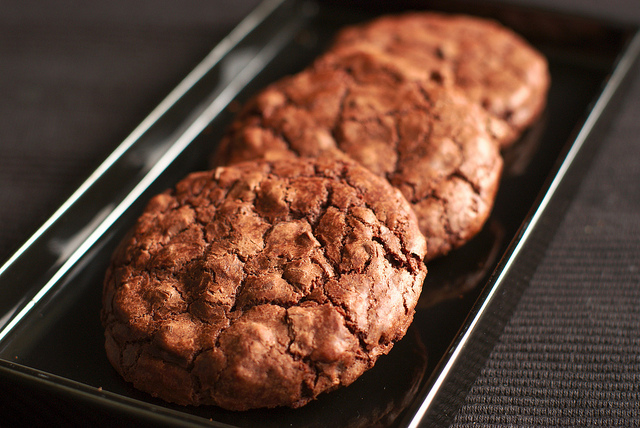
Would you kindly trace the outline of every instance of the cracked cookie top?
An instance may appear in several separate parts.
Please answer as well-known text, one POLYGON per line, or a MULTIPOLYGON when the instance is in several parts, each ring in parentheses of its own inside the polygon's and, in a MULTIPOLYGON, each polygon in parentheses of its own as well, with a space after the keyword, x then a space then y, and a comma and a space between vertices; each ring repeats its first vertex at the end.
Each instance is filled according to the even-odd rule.
POLYGON ((104 282, 102 319, 105 329, 107 356, 117 371, 137 388, 177 404, 212 404, 235 410, 263 407, 301 406, 323 392, 353 382, 404 335, 413 317, 414 310, 426 273, 423 261, 427 247, 408 202, 389 183, 352 161, 302 158, 279 161, 260 160, 191 174, 168 191, 153 198, 133 228, 115 252, 104 282))
POLYGON ((317 156, 354 159, 401 190, 416 212, 421 230, 426 237, 428 250, 427 261, 443 255, 467 242, 481 229, 491 211, 502 172, 502 161, 497 140, 493 132, 495 122, 487 113, 456 90, 425 82, 401 80, 393 69, 378 61, 377 56, 364 52, 335 68, 310 68, 274 83, 252 98, 229 128, 212 159, 215 164, 228 164, 262 157, 270 159, 317 156))
POLYGON ((349 57, 365 52, 376 56, 378 60, 399 72, 403 79, 427 81, 432 81, 445 86, 454 86, 463 91, 466 97, 481 106, 494 117, 502 121, 508 126, 496 128, 496 134, 504 147, 516 140, 522 131, 536 120, 545 106, 550 79, 546 58, 519 35, 495 21, 466 15, 452 15, 430 12, 411 12, 398 15, 388 15, 363 24, 346 27, 339 32, 328 52, 317 60, 318 64, 330 65, 350 61, 349 57))

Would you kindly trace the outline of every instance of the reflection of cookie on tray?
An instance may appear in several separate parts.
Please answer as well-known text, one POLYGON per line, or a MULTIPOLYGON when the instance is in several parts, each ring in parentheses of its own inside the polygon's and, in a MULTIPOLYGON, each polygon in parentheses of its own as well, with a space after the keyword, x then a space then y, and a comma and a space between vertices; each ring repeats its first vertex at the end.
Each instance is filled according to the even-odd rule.
MULTIPOLYGON (((343 389, 343 394, 336 390, 335 397, 325 396, 336 401, 340 400, 349 401, 347 394, 363 398, 351 404, 349 412, 344 412, 344 420, 336 421, 339 426, 347 428, 365 428, 398 426, 403 414, 416 397, 427 373, 428 353, 424 343, 417 329, 410 327, 404 339, 395 346, 392 355, 385 356, 379 360, 374 368, 361 377, 347 389, 343 389)), ((308 428, 326 427, 326 421, 321 420, 309 423, 308 428)), ((302 423, 303 428, 308 426, 302 423)))
POLYGON ((407 201, 385 181, 355 163, 331 160, 294 159, 283 161, 250 162, 189 175, 173 189, 153 198, 133 229, 117 249, 105 279, 102 320, 105 326, 107 356, 118 372, 138 388, 169 401, 184 404, 213 404, 236 410, 260 407, 301 406, 325 391, 352 383, 407 332, 426 272, 424 265, 425 243, 407 201))
POLYGON ((464 298, 467 295, 477 290, 477 288, 486 282, 500 255, 505 243, 505 231, 503 225, 490 218, 483 230, 464 246, 452 253, 447 257, 441 258, 429 264, 429 274, 424 284, 417 308, 422 309, 430 308, 441 302, 464 298))
POLYGON ((488 130, 492 121, 485 112, 452 88, 445 89, 427 82, 397 82, 394 73, 376 63, 375 57, 362 53, 361 60, 370 62, 369 66, 354 69, 348 64, 336 69, 309 69, 271 85, 251 100, 232 125, 222 141, 213 161, 224 164, 262 157, 277 158, 304 156, 321 156, 348 157, 357 161, 401 190, 417 214, 421 229, 428 241, 428 259, 436 258, 465 243, 481 229, 491 210, 500 179, 502 164, 498 145, 488 130))
POLYGON ((378 359, 374 367, 366 372, 346 388, 340 388, 328 394, 324 394, 308 405, 293 412, 287 412, 286 421, 280 425, 302 428, 324 428, 328 425, 344 428, 366 428, 399 426, 408 408, 415 400, 429 374, 427 370, 429 361, 427 349, 418 329, 410 327, 402 340, 395 344, 392 352, 378 359), (317 417, 330 413, 330 418, 317 417))
POLYGON ((389 67, 402 72, 403 79, 413 80, 431 80, 446 86, 454 86, 462 90, 465 96, 508 125, 508 129, 496 129, 496 134, 505 146, 517 139, 520 133, 535 121, 545 107, 550 78, 546 59, 522 37, 494 21, 465 15, 451 15, 428 12, 415 12, 398 15, 385 16, 364 24, 351 26, 340 31, 328 52, 317 61, 324 64, 341 63, 348 57, 365 52, 375 55, 389 67))

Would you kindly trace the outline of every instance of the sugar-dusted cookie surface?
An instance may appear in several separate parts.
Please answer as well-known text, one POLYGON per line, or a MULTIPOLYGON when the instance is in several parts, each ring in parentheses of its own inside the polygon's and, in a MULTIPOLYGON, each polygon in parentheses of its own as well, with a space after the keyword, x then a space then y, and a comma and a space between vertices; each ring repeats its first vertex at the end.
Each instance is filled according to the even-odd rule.
POLYGON ((171 402, 193 405, 211 404, 234 410, 282 406, 300 407, 321 393, 351 383, 402 338, 411 322, 426 272, 423 260, 427 247, 408 202, 389 183, 354 162, 309 158, 251 162, 190 174, 173 189, 154 197, 114 254, 104 282, 102 320, 105 327, 107 357, 118 372, 135 387, 171 402))

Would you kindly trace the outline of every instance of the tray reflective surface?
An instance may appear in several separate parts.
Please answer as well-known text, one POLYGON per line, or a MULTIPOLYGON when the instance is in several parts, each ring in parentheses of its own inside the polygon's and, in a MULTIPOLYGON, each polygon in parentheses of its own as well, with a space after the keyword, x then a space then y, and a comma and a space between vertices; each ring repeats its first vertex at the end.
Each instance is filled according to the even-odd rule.
POLYGON ((43 390, 108 411, 156 423, 231 426, 406 426, 423 421, 429 425, 445 425, 474 377, 517 298, 571 196, 572 186, 597 148, 597 127, 606 125, 607 111, 615 107, 612 96, 621 88, 626 73, 639 54, 635 30, 601 22, 499 4, 473 8, 468 3, 428 3, 429 7, 495 17, 527 38, 548 57, 553 82, 545 115, 505 154, 505 171, 493 212, 483 231, 466 246, 431 264, 414 321, 406 337, 353 385, 322 396, 303 408, 229 412, 213 407, 182 407, 164 403, 138 391, 122 380, 107 361, 99 315, 103 276, 113 250, 151 196, 171 186, 188 172, 206 168, 207 159, 240 103, 277 78, 299 71, 326 47, 335 31, 344 25, 370 19, 378 14, 425 7, 419 1, 391 7, 377 3, 365 9, 312 1, 268 1, 260 5, 130 136, 87 182, 0 271, 0 375, 34 390, 43 390))

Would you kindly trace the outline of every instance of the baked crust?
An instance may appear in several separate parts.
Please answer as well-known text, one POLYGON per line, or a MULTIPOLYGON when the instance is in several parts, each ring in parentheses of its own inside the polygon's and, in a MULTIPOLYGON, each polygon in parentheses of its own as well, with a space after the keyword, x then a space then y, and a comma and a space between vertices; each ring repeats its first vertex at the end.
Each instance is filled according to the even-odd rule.
POLYGON ((499 121, 495 124, 495 135, 503 147, 508 146, 519 137, 523 130, 532 124, 540 115, 545 106, 550 80, 547 59, 519 35, 495 21, 489 19, 457 14, 452 15, 432 12, 411 12, 398 15, 387 15, 363 24, 346 27, 339 32, 328 52, 316 60, 316 66, 332 66, 339 65, 353 56, 365 52, 376 56, 378 60, 399 73, 403 79, 435 82, 444 86, 453 86, 461 90, 468 99, 479 105, 499 121), (498 122, 503 120, 507 127, 503 126, 498 122))
POLYGON ((329 157, 355 160, 399 189, 411 204, 417 215, 422 233, 426 236, 428 249, 427 261, 443 255, 467 242, 482 228, 491 211, 500 179, 503 165, 498 144, 491 132, 494 121, 489 115, 454 88, 444 88, 430 82, 400 81, 394 70, 381 64, 375 55, 360 52, 355 62, 354 57, 335 68, 311 68, 272 84, 252 99, 230 127, 213 158, 215 163, 228 164, 257 158, 278 159, 293 157, 329 157))
POLYGON ((401 194, 384 180, 353 162, 305 158, 282 161, 255 161, 189 175, 173 189, 154 197, 114 254, 104 282, 102 320, 105 327, 107 357, 118 372, 135 387, 166 400, 185 405, 214 404, 231 410, 283 406, 299 407, 323 392, 351 383, 402 338, 411 322, 426 272, 423 260, 427 248, 411 208, 401 194))

